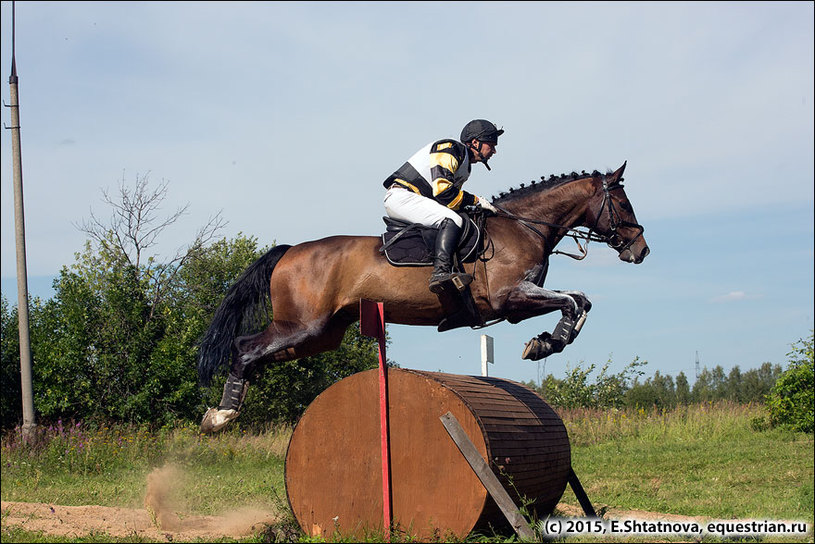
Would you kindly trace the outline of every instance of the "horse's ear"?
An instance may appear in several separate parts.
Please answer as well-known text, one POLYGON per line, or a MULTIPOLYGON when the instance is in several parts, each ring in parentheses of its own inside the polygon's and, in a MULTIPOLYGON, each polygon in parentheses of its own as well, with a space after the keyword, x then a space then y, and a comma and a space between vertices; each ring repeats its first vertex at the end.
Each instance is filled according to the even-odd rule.
POLYGON ((612 174, 613 182, 611 183, 617 183, 621 181, 622 179, 623 174, 627 164, 626 160, 621 167, 616 171, 612 174))

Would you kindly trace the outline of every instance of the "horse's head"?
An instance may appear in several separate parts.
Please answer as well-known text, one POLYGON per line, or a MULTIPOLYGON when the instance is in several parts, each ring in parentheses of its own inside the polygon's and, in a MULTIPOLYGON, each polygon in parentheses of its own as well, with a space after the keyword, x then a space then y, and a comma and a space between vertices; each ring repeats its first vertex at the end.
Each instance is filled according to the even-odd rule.
MULTIPOLYGON (((604 175, 596 171, 590 174, 583 171, 581 176, 575 172, 568 175, 550 176, 548 180, 542 177, 543 184, 532 181, 529 187, 522 183, 519 189, 510 189, 508 194, 502 192, 493 203, 498 209, 501 216, 519 221, 523 226, 545 239, 549 236, 550 247, 554 247, 562 237, 567 235, 592 241, 602 241, 617 251, 621 260, 638 264, 642 262, 650 251, 643 236, 644 227, 637 222, 634 212, 622 185, 625 162, 617 171, 604 175), (588 233, 577 231, 574 227, 585 227, 589 229, 588 233), (541 230, 535 225, 544 225, 548 228, 541 230)), ((557 252, 577 258, 582 258, 562 252, 557 252)))
POLYGON ((624 163, 619 169, 611 174, 597 176, 598 190, 587 208, 586 223, 595 233, 599 234, 608 245, 617 251, 621 260, 637 264, 641 263, 650 252, 643 235, 644 227, 637 222, 633 208, 626 194, 622 184, 622 176, 627 163, 624 163))

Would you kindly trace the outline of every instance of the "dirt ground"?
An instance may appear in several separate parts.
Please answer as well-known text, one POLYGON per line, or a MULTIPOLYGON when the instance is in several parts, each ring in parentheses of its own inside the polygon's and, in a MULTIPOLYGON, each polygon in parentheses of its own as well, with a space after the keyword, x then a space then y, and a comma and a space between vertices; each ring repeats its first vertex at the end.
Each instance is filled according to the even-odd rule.
POLYGON ((277 519, 276 513, 248 508, 238 509, 219 516, 195 516, 182 514, 186 510, 177 500, 173 493, 178 481, 178 470, 170 465, 155 469, 147 478, 143 508, 123 508, 92 505, 82 506, 67 506, 45 503, 1 502, 2 526, 18 526, 29 531, 40 531, 47 534, 76 537, 92 534, 108 535, 118 537, 139 537, 146 540, 162 542, 201 540, 205 541, 223 537, 239 538, 262 530, 277 519))
POLYGON ((96 506, 63 506, 54 504, 9 502, 3 501, 1 505, 3 525, 15 525, 30 531, 41 531, 48 534, 76 537, 92 534, 105 534, 118 537, 137 536, 144 539, 161 542, 203 540, 225 537, 239 538, 261 530, 276 519, 273 514, 252 510, 237 511, 223 516, 182 516, 163 513, 158 516, 146 509, 133 509, 96 506))
MULTIPOLYGON (((689 523, 696 522, 701 523, 709 520, 709 518, 678 515, 636 510, 627 510, 603 507, 597 507, 600 505, 594 505, 597 509, 597 513, 604 519, 615 519, 619 520, 628 519, 656 522, 656 521, 689 523)), ((579 507, 562 503, 557 505, 557 510, 561 515, 569 517, 585 517, 583 510, 579 507)))
MULTIPOLYGON (((156 542, 189 541, 198 540, 206 541, 226 537, 236 539, 259 532, 279 520, 276 512, 245 508, 215 516, 196 516, 184 514, 184 506, 178 503, 173 493, 179 482, 179 472, 173 465, 155 469, 147 478, 143 508, 126 508, 91 505, 81 506, 66 506, 46 503, 2 502, 0 506, 3 527, 17 526, 26 530, 67 537, 79 537, 93 534, 117 537, 133 537, 156 542)), ((628 511, 604 508, 598 508, 598 513, 606 519, 618 519, 633 518, 640 520, 683 521, 702 521, 698 518, 639 511, 628 511)), ((562 503, 557 506, 557 513, 566 517, 584 517, 581 508, 562 503)))
MULTIPOLYGON (((223 537, 239 538, 262 530, 276 520, 273 514, 256 510, 242 510, 222 516, 180 516, 174 513, 154 510, 148 507, 141 509, 131 509, 96 506, 67 506, 39 503, 3 502, 1 506, 4 525, 15 525, 30 531, 41 531, 48 534, 76 537, 92 534, 105 534, 118 537, 130 536, 158 542, 189 541, 197 539, 206 540, 223 537)), ((636 518, 642 520, 686 521, 702 521, 696 518, 647 512, 609 509, 604 512, 604 517, 608 519, 636 518)), ((563 515, 579 517, 583 516, 582 509, 561 503, 557 508, 563 515)))

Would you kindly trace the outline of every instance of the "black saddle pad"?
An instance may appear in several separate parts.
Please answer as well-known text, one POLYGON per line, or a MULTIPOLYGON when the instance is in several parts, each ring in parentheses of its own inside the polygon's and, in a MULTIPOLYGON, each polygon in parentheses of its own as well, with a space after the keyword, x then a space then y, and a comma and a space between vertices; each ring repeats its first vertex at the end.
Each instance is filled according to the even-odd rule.
MULTIPOLYGON (((383 246, 379 249, 393 266, 429 266, 433 264, 435 249, 435 243, 438 232, 435 228, 403 222, 387 217, 383 217, 387 230, 382 235, 383 246)), ((476 259, 481 238, 481 231, 473 220, 465 214, 461 214, 465 220, 464 229, 457 250, 457 257, 460 262, 472 262, 476 259)))

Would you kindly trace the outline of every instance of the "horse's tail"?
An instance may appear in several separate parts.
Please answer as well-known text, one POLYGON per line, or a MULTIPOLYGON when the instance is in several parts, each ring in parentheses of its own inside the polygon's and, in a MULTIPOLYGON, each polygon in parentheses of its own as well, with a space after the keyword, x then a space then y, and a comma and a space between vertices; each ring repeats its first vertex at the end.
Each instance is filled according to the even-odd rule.
POLYGON ((249 329, 255 329, 268 323, 269 282, 273 269, 284 254, 291 246, 287 245, 277 245, 249 266, 236 281, 228 291, 214 315, 210 325, 199 345, 198 360, 198 374, 200 383, 208 386, 216 370, 229 362, 232 346, 236 337, 242 334, 246 334, 249 329))

